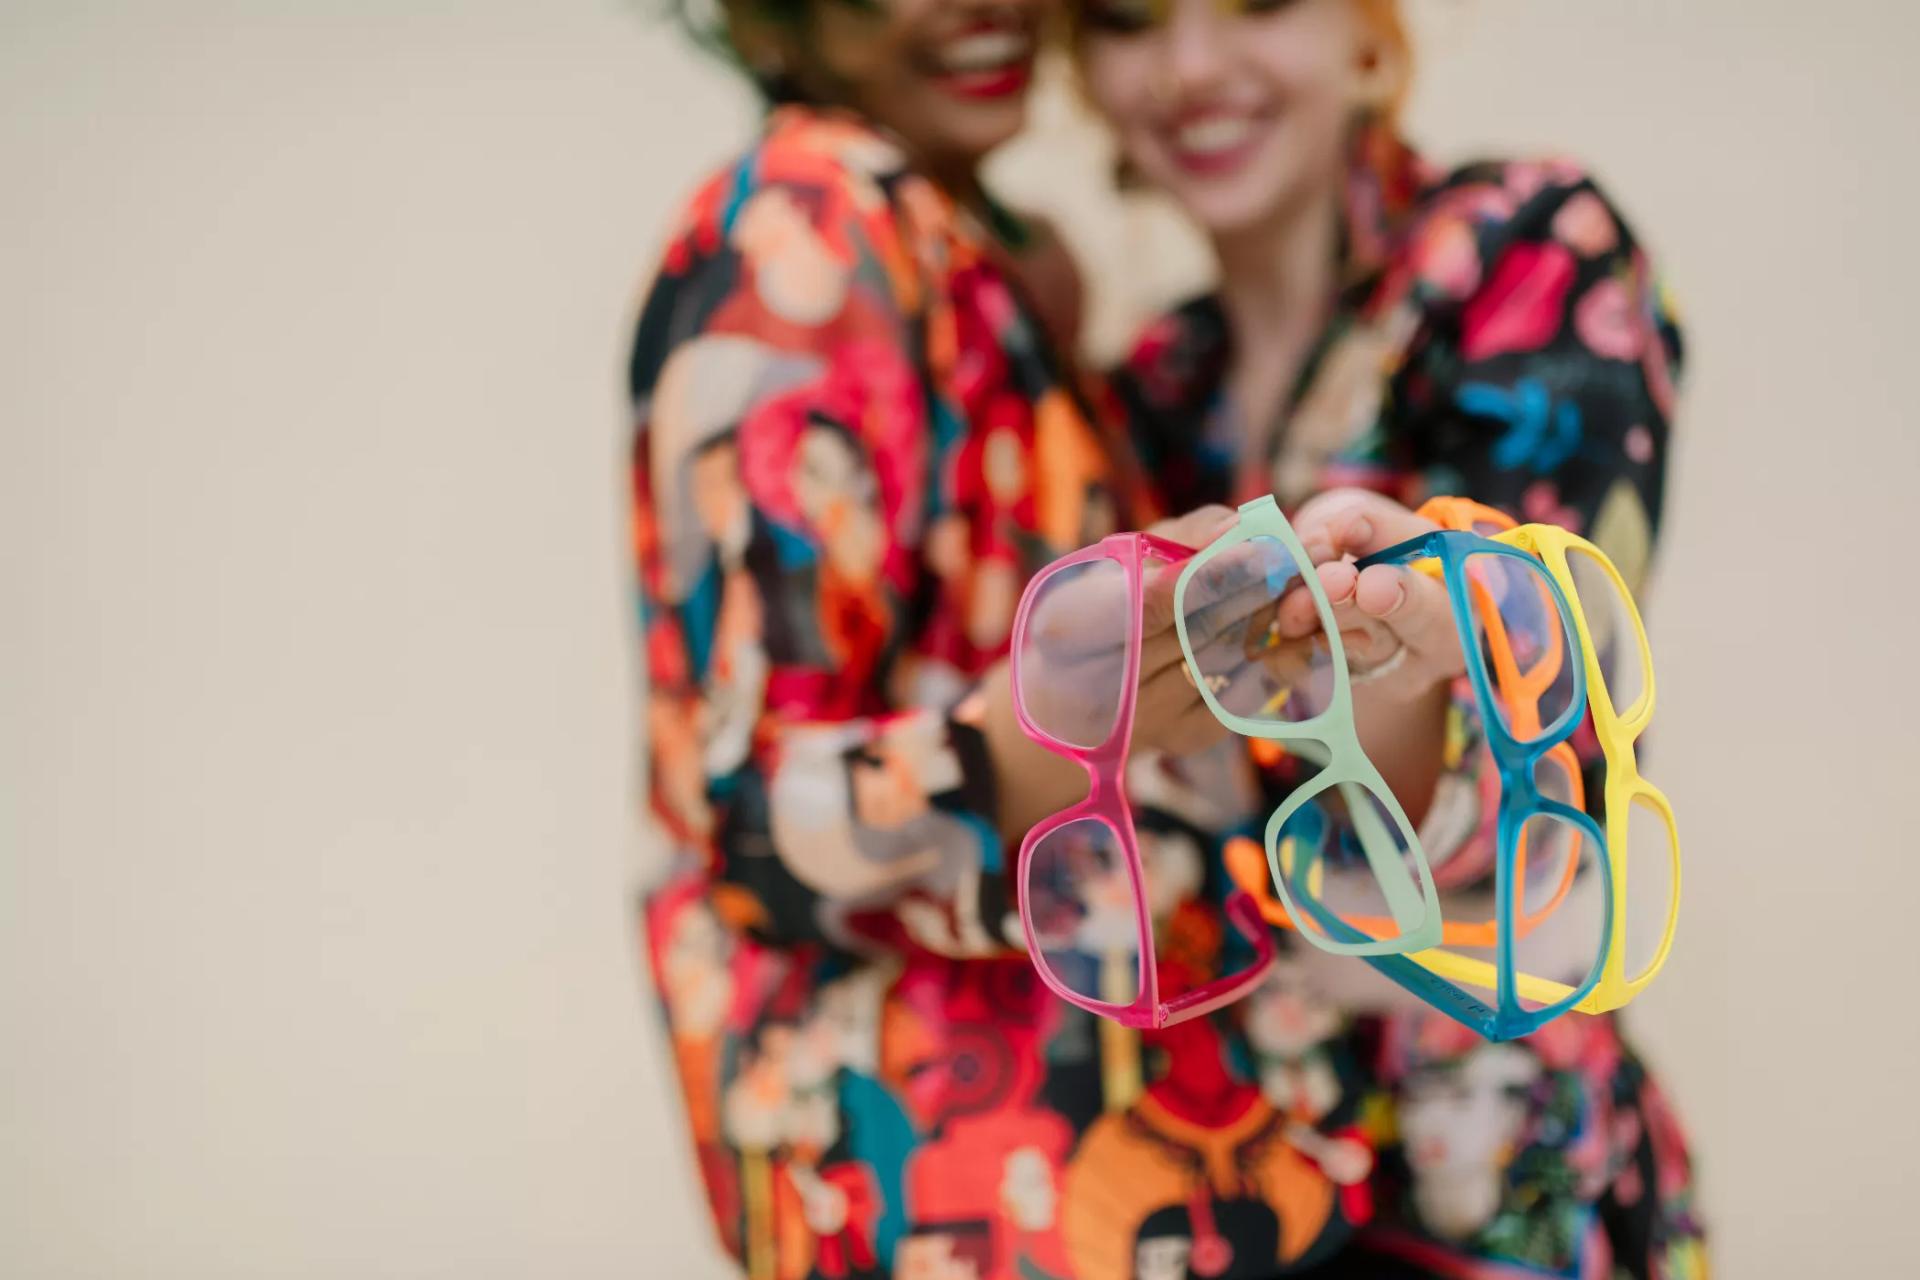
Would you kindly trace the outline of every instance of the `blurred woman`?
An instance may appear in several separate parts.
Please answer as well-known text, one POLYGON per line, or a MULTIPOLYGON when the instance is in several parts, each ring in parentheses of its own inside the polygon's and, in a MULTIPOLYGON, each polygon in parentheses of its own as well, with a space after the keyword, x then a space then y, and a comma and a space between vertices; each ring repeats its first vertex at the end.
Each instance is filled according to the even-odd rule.
MULTIPOLYGON (((760 137, 698 190, 680 216, 643 308, 633 354, 635 539, 647 666, 652 808, 670 844, 670 870, 642 904, 649 950, 708 1200, 722 1244, 752 1278, 875 1276, 1040 1280, 1270 1276, 1359 1263, 1341 1252, 1376 1209, 1374 1145, 1385 1136, 1367 1079, 1389 1049, 1412 1072, 1439 1063, 1420 1098, 1446 1094, 1445 1039, 1366 1040, 1314 1007, 1291 969, 1220 1017, 1144 1034, 1097 1021, 1050 996, 1021 952, 1007 864, 1025 830, 1086 792, 1081 772, 1026 740, 1011 709, 1005 656, 1014 607, 1026 578, 1057 555, 1170 510, 1158 531, 1198 547, 1230 525, 1229 487, 1189 503, 1213 456, 1204 433, 1155 432, 1144 380, 1128 384, 1155 467, 1151 485, 1064 360, 1073 293, 1045 236, 996 206, 977 180, 978 160, 1017 128, 1042 13, 1036 0, 738 0, 720 37, 772 105, 760 137)), ((1167 985, 1206 978, 1223 958, 1221 839, 1263 803, 1244 745, 1224 738, 1184 673, 1167 608, 1155 609, 1143 641, 1132 778, 1167 985)), ((1334 554, 1385 538, 1335 510, 1300 522, 1374 675, 1355 690, 1362 739, 1411 813, 1478 786, 1481 758, 1452 732, 1456 700, 1435 673, 1459 668, 1425 592, 1384 607, 1334 554), (1422 618, 1419 662, 1392 662, 1388 640, 1422 618)), ((1569 1160, 1564 1120, 1596 1120, 1578 1151, 1654 1150, 1625 1131, 1648 1114, 1634 1091, 1606 1113, 1499 1096, 1495 1184, 1551 1161, 1543 1221, 1508 1215, 1500 1238, 1576 1240, 1583 1260, 1621 1232, 1591 1230, 1594 1196, 1557 1192, 1602 1170, 1569 1160)), ((1664 1233, 1668 1165, 1647 1168, 1637 1199, 1610 1175, 1606 1215, 1664 1233)), ((1462 1079, 1549 1085, 1503 1065, 1462 1079)))
MULTIPOLYGON (((1141 456, 1171 510, 1276 493, 1308 540, 1321 536, 1336 555, 1361 556, 1435 526, 1410 510, 1431 494, 1453 494, 1580 531, 1609 552, 1637 591, 1658 529, 1680 348, 1675 326, 1638 240, 1588 174, 1570 161, 1482 162, 1444 173, 1423 161, 1396 129, 1412 63, 1395 0, 1073 0, 1076 53, 1086 92, 1117 134, 1129 175, 1169 193, 1210 239, 1221 284, 1151 325, 1116 380, 1141 456)), ((1375 1215, 1360 1248, 1397 1259, 1412 1275, 1703 1275, 1685 1148, 1659 1095, 1608 1019, 1567 1018, 1520 1045, 1489 1046, 1432 1015, 1360 1019, 1350 1036, 1368 1080, 1399 1101, 1399 1125, 1377 1113, 1383 1156, 1375 1215)), ((1320 574, 1373 679, 1361 710, 1394 726, 1369 740, 1404 762, 1436 826, 1473 835, 1436 850, 1461 867, 1486 858, 1490 792, 1488 770, 1437 777, 1449 719, 1459 752, 1473 750, 1474 719, 1443 590, 1417 574, 1331 563, 1320 574)))
MULTIPOLYGON (((1242 1230, 1241 1271, 1255 1275, 1337 1248, 1352 1216, 1326 1175, 1286 1139, 1286 1123, 1250 1089, 1182 1102, 1175 1079, 1208 1089, 1225 1064, 1219 1036, 1193 1027, 1154 1082, 1168 1102, 1144 1095, 1139 1038, 1116 1042, 1048 994, 1016 947, 1007 854, 1031 823, 1085 793, 1080 770, 1029 743, 1011 711, 1004 651, 1025 580, 1051 559, 1144 516, 1120 438, 1105 430, 1059 353, 1072 323, 1072 289, 1045 237, 993 204, 976 179, 979 159, 1017 129, 1043 14, 1035 0, 739 0, 720 36, 772 107, 758 140, 697 190, 680 216, 643 308, 633 354, 635 540, 647 667, 652 809, 671 846, 669 873, 643 903, 648 945, 708 1198, 723 1245, 754 1280, 811 1276, 1017 1277, 1128 1276, 1141 1256, 1163 1265, 1190 1210, 1242 1230), (1094 1161, 1082 1136, 1105 1116, 1126 1121, 1094 1161)), ((1135 740, 1179 753, 1221 736, 1180 668, 1168 614, 1150 628, 1135 740)), ((1231 515, 1213 507, 1158 526, 1166 535, 1204 544, 1231 515)))

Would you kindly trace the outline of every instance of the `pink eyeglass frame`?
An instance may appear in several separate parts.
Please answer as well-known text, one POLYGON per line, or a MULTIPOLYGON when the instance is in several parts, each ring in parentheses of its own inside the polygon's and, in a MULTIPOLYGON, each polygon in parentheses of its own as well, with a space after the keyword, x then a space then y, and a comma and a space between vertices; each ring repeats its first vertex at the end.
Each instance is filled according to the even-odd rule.
POLYGON ((1245 970, 1213 980, 1164 1003, 1160 998, 1159 971, 1135 826, 1125 792, 1125 775, 1135 711, 1141 647, 1145 561, 1153 559, 1172 564, 1194 555, 1194 549, 1153 534, 1133 532, 1110 535, 1097 543, 1055 560, 1031 579, 1019 602, 1012 632, 1011 686, 1018 723, 1027 736, 1052 752, 1081 764, 1090 778, 1087 798, 1042 820, 1029 830, 1019 850, 1016 881, 1021 920, 1030 957, 1041 979, 1055 994, 1073 1005, 1135 1029, 1161 1028, 1205 1015, 1247 995, 1276 963, 1276 945, 1252 897, 1235 889, 1225 901, 1226 915, 1255 948, 1255 961, 1245 970), (1051 576, 1074 566, 1104 559, 1118 561, 1126 572, 1131 623, 1119 706, 1110 735, 1097 747, 1083 748, 1054 738, 1029 717, 1022 690, 1021 661, 1032 607, 1040 588, 1051 576), (1054 974, 1037 939, 1028 892, 1034 849, 1051 832, 1078 820, 1098 820, 1114 835, 1125 857, 1135 906, 1139 969, 1136 1000, 1123 1006, 1076 993, 1054 974))

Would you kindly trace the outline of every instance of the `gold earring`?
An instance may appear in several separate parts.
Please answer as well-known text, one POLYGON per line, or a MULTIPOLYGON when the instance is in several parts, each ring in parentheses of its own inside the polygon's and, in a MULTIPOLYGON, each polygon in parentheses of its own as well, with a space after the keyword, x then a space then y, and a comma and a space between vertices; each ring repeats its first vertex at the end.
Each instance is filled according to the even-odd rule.
POLYGON ((1369 46, 1360 54, 1359 63, 1363 99, 1361 109, 1372 116, 1383 113, 1394 95, 1394 67, 1377 47, 1369 46))

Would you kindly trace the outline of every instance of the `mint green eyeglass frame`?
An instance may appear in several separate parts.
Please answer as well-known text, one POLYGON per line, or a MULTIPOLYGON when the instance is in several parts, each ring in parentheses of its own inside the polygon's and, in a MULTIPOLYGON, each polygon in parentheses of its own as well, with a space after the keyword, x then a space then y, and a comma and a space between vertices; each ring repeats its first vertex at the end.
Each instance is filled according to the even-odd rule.
POLYGON ((1442 911, 1426 854, 1404 810, 1362 748, 1355 725, 1349 670, 1332 609, 1306 550, 1271 494, 1241 504, 1237 525, 1186 561, 1175 583, 1174 612, 1177 635, 1190 674, 1209 710, 1220 723, 1241 736, 1282 742, 1311 744, 1319 750, 1299 754, 1326 756, 1323 769, 1282 803, 1266 823, 1264 844, 1270 872, 1278 896, 1300 932, 1313 945, 1328 953, 1359 956, 1405 954, 1437 946, 1442 940, 1442 911), (1189 638, 1185 600, 1189 584, 1205 565, 1225 551, 1259 537, 1275 538, 1292 558, 1317 608, 1335 676, 1329 707, 1304 721, 1288 722, 1243 717, 1224 709, 1206 680, 1189 638), (1317 917, 1299 909, 1290 896, 1289 882, 1296 878, 1283 870, 1279 853, 1280 835, 1295 812, 1334 786, 1346 802, 1356 836, 1398 931, 1392 938, 1339 941, 1304 923, 1317 917), (1405 848, 1397 844, 1364 794, 1369 792, 1393 819, 1405 848))

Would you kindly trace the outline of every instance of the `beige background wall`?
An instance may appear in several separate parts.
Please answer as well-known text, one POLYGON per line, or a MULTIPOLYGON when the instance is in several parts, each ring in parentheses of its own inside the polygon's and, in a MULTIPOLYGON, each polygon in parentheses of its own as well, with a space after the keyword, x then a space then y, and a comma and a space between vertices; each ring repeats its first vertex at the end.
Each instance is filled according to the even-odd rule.
MULTIPOLYGON (((625 898, 638 853, 629 776, 634 703, 621 546, 619 363, 639 278, 674 196, 745 131, 750 111, 720 77, 624 0, 155 3, 0 0, 0 1031, 0 1273, 10 1277, 706 1276, 716 1274, 642 995, 625 898)), ((1445 153, 1552 146, 1594 162, 1670 265, 1695 342, 1678 481, 1653 617, 1663 713, 1650 768, 1681 805, 1690 857, 1681 949, 1636 1021, 1696 1131, 1727 1277, 1904 1274, 1915 1241, 1912 935, 1920 884, 1905 814, 1917 763, 1909 508, 1920 461, 1907 395, 1916 335, 1913 6, 1742 0, 1477 0, 1434 7, 1415 125, 1445 153)), ((1102 298, 1104 341, 1187 267, 1172 251, 1102 298)), ((1150 233, 1107 216, 1085 224, 1096 267, 1150 233)), ((1097 155, 1054 142, 1053 163, 1099 173, 1097 155)))

